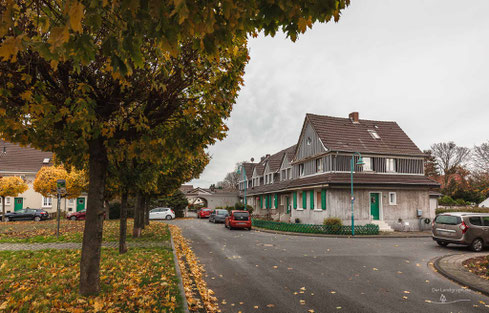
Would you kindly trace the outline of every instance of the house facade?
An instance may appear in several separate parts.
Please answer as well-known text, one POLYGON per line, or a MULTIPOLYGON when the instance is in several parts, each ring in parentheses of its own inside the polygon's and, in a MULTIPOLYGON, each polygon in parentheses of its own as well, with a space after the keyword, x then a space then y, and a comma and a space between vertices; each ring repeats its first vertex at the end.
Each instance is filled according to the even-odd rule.
MULTIPOLYGON (((27 191, 15 197, 6 197, 5 202, 5 208, 7 213, 12 212, 26 208, 43 209, 50 213, 55 213, 57 210, 57 198, 45 197, 34 191, 33 185, 37 172, 44 166, 53 166, 53 153, 41 151, 30 147, 22 147, 19 145, 0 140, 0 176, 17 176, 22 178, 28 185, 27 191)), ((62 199, 60 208, 62 212, 80 211, 86 209, 87 195, 82 195, 75 199, 62 199)), ((2 206, 0 197, 0 207, 2 206)))
POLYGON ((352 216, 351 203, 351 163, 353 157, 354 209, 355 225, 362 225, 370 223, 378 224, 381 230, 418 230, 426 227, 426 221, 435 217, 436 199, 433 204, 433 196, 439 188, 439 184, 424 175, 424 154, 411 140, 395 122, 360 120, 359 113, 355 112, 344 118, 307 114, 297 144, 261 159, 254 167, 251 182, 240 181, 239 188, 243 192, 243 184, 248 183, 247 200, 257 215, 269 215, 275 220, 313 224, 322 224, 326 217, 337 217, 342 219, 344 225, 350 225, 352 216), (364 165, 357 165, 361 155, 364 165))

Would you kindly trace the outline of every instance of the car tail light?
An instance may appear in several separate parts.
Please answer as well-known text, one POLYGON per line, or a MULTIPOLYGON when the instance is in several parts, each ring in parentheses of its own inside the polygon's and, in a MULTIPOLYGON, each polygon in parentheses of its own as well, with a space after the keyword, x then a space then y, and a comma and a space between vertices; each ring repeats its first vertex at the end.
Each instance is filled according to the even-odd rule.
POLYGON ((176 213, 172 210, 170 211, 174 214, 176 213))
POLYGON ((465 223, 463 220, 462 222, 459 227, 460 227, 460 230, 461 228, 463 234, 465 234, 465 233, 468 229, 469 228, 465 223))
POLYGON ((433 219, 432 223, 432 227, 434 227, 435 223, 435 219, 433 219))

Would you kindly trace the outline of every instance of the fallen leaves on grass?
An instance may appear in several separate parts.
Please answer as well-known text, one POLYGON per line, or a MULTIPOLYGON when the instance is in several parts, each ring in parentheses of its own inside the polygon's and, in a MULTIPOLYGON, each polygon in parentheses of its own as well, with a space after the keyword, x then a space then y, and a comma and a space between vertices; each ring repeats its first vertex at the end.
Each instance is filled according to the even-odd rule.
MULTIPOLYGON (((57 220, 51 220, 36 222, 24 221, 16 222, 0 223, 0 242, 19 243, 36 243, 59 242, 82 242, 85 221, 73 221, 64 219, 60 221, 60 236, 58 240, 56 236, 57 220)), ((169 240, 170 235, 166 223, 158 222, 152 222, 146 226, 139 238, 132 238, 133 219, 128 219, 128 232, 127 241, 154 241, 169 240)), ((103 242, 119 241, 119 220, 104 220, 103 242)))
POLYGON ((180 228, 174 225, 169 225, 170 230, 179 264, 186 297, 190 311, 196 311, 204 307, 207 312, 219 312, 218 298, 214 297, 214 292, 208 288, 204 278, 205 269, 192 250, 188 241, 183 236, 180 228), (195 293, 194 289, 197 289, 198 294, 195 293))
POLYGON ((83 297, 78 294, 80 251, 76 250, 8 251, 0 252, 0 258, 6 265, 0 273, 0 304, 3 312, 134 312, 165 311, 172 312, 181 311, 181 300, 171 251, 167 249, 156 248, 130 249, 126 254, 119 255, 116 249, 102 249, 102 255, 100 276, 101 282, 101 292, 99 296, 93 297, 83 297))

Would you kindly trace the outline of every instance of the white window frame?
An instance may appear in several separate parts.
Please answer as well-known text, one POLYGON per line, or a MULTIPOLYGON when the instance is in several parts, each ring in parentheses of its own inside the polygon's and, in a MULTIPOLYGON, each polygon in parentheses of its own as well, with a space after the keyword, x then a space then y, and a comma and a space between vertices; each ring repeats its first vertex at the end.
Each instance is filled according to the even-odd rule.
POLYGON ((305 176, 304 175, 305 166, 304 163, 301 163, 297 166, 299 166, 299 177, 305 176))
POLYGON ((363 165, 363 171, 366 172, 373 171, 372 166, 372 158, 368 157, 364 157, 363 160, 364 164, 363 165))
POLYGON ((389 205, 397 205, 397 193, 395 192, 389 192, 389 205), (393 195, 393 200, 392 198, 393 195))
POLYGON ((374 130, 368 130, 368 131, 373 138, 377 140, 382 138, 379 136, 381 135, 377 135, 379 134, 374 130))
POLYGON ((11 197, 5 197, 5 205, 11 205, 11 197))
POLYGON ((51 208, 52 206, 52 197, 46 197, 42 196, 42 202, 41 206, 44 208, 51 208), (47 200, 49 201, 46 201, 47 200))
POLYGON ((323 172, 323 160, 322 158, 318 158, 318 160, 317 158, 315 162, 316 168, 316 173, 317 173, 323 172), (318 163, 319 160, 319 165, 318 163))
POLYGON ((387 158, 386 161, 386 172, 391 173, 392 173, 396 172, 395 159, 391 158, 387 158))

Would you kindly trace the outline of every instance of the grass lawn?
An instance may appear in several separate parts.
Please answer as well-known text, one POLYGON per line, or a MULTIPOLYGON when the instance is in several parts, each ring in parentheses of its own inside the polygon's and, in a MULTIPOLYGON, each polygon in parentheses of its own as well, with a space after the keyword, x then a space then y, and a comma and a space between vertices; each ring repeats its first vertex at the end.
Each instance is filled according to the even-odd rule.
POLYGON ((489 256, 481 256, 483 257, 478 257, 469 259, 463 262, 464 267, 473 273, 484 279, 489 280, 489 256))
MULTIPOLYGON (((72 221, 63 219, 60 225, 60 238, 56 239, 56 220, 52 220, 36 222, 30 221, 0 222, 0 243, 30 243, 53 242, 82 242, 83 233, 85 221, 72 221)), ((133 219, 128 219, 127 241, 156 241, 169 240, 170 236, 167 225, 160 222, 152 222, 144 229, 140 238, 134 239, 132 237, 133 219)), ((119 220, 104 220, 103 242, 118 241, 119 231, 119 220)))
POLYGON ((172 250, 164 248, 138 248, 130 249, 125 255, 119 255, 116 249, 103 249, 101 264, 101 294, 96 297, 80 297, 78 293, 80 250, 6 251, 0 252, 0 312, 151 312, 182 312, 182 300, 179 293, 178 282, 175 271, 172 250))

